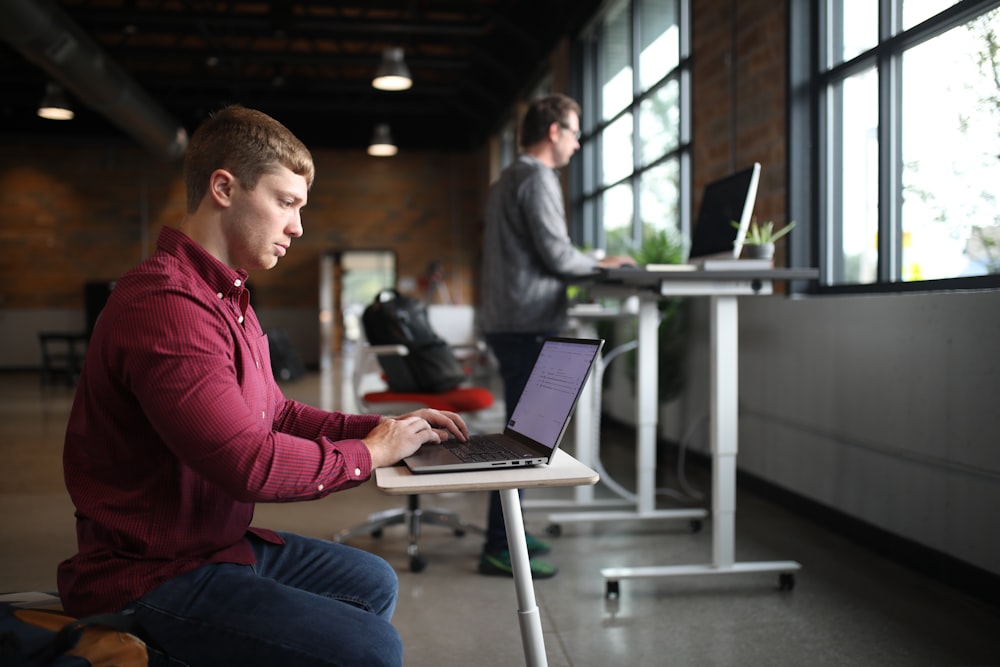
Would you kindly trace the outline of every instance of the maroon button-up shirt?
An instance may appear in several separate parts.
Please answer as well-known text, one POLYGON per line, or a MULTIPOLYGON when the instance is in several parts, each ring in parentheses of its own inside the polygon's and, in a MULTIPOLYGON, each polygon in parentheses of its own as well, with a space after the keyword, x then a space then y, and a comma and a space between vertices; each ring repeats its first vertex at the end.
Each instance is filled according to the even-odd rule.
POLYGON ((64 451, 64 477, 76 509, 79 553, 59 565, 58 587, 66 611, 77 616, 118 609, 168 579, 211 562, 253 564, 254 556, 245 536, 249 530, 264 539, 280 544, 274 532, 249 528, 256 502, 279 502, 315 499, 365 482, 371 474, 371 457, 361 439, 378 423, 380 416, 331 413, 286 399, 272 377, 267 339, 249 303, 245 272, 227 268, 180 231, 164 227, 155 254, 119 279, 95 326, 68 423, 64 451))

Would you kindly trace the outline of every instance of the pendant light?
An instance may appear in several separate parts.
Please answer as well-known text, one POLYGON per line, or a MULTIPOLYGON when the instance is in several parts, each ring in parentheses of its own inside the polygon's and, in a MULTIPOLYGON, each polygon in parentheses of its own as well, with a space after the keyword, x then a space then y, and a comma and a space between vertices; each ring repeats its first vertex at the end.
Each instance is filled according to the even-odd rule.
POLYGON ((389 124, 378 124, 375 128, 373 139, 367 150, 369 155, 379 157, 390 157, 396 155, 398 150, 392 139, 389 124))
POLYGON ((372 82, 373 87, 381 90, 396 91, 409 89, 412 85, 412 79, 408 68, 404 60, 403 48, 399 47, 388 47, 383 50, 381 63, 372 82))
POLYGON ((51 82, 46 85, 46 90, 36 114, 40 117, 51 120, 72 120, 75 115, 64 90, 59 84, 51 82))

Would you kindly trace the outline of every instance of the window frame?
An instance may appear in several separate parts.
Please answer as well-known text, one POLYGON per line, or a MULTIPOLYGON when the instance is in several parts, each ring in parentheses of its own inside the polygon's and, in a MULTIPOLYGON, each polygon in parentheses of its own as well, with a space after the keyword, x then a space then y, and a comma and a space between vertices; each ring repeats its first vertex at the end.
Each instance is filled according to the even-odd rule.
POLYGON ((674 0, 678 27, 678 61, 676 67, 643 91, 639 65, 642 46, 636 36, 640 34, 642 19, 640 0, 623 0, 622 4, 610 5, 597 15, 572 46, 572 64, 571 95, 581 103, 583 131, 580 152, 568 165, 569 189, 570 233, 576 242, 586 247, 605 248, 607 240, 602 214, 604 193, 624 184, 630 185, 632 201, 631 240, 637 249, 642 240, 641 180, 645 174, 669 161, 678 161, 678 219, 665 222, 680 231, 685 244, 689 243, 691 219, 691 59, 690 0, 674 0), (610 118, 603 119, 599 101, 602 83, 600 29, 610 12, 628 3, 630 14, 629 52, 632 75, 632 93, 630 101, 610 118), (662 155, 643 163, 641 142, 641 107, 644 101, 654 98, 661 89, 674 82, 678 84, 678 142, 662 155), (614 182, 602 183, 601 173, 603 156, 599 137, 611 125, 629 113, 632 117, 632 170, 614 182))
POLYGON ((1000 287, 1000 274, 906 281, 901 278, 902 236, 902 170, 901 121, 902 117, 901 64, 905 51, 928 41, 1000 5, 996 0, 963 0, 904 31, 898 29, 902 0, 879 0, 878 44, 841 62, 826 66, 823 56, 827 49, 824 27, 825 12, 831 12, 829 20, 839 20, 828 7, 833 3, 790 0, 788 18, 788 176, 787 207, 790 219, 815 221, 809 225, 798 225, 799 233, 789 236, 789 265, 820 267, 820 280, 811 291, 827 294, 964 290, 1000 287), (833 193, 840 192, 834 180, 841 171, 837 160, 842 154, 839 137, 829 137, 826 128, 831 125, 829 92, 853 74, 873 68, 878 76, 878 264, 874 283, 833 283, 841 258, 835 249, 843 225, 830 229, 841 219, 833 193))

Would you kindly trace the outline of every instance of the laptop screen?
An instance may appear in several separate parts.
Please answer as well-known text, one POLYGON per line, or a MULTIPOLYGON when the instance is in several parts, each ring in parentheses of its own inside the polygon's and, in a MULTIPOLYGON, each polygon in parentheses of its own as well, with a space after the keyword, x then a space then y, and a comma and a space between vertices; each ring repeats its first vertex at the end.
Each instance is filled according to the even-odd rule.
POLYGON ((738 258, 749 224, 755 202, 761 164, 755 162, 752 166, 722 179, 710 183, 706 186, 700 203, 697 221, 692 233, 692 243, 688 259, 697 259, 715 256, 726 256, 738 258), (739 228, 733 227, 733 222, 739 223, 739 228))
POLYGON ((543 345, 535 364, 507 425, 507 432, 512 431, 527 437, 551 449, 557 445, 566 427, 580 393, 586 381, 594 360, 602 345, 601 340, 547 338, 543 345))

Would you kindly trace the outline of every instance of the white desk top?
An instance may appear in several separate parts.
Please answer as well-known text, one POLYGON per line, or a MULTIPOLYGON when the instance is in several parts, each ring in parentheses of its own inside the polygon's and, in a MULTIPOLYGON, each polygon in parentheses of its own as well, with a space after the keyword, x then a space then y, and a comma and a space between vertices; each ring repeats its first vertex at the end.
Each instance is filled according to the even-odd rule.
POLYGON ((518 488, 593 485, 599 481, 599 474, 560 449, 550 464, 520 468, 516 467, 490 470, 413 474, 403 465, 375 469, 376 486, 383 492, 394 495, 511 489, 518 488))
POLYGON ((593 274, 575 279, 573 283, 585 286, 600 294, 623 297, 632 295, 647 296, 748 296, 772 294, 772 283, 776 281, 805 280, 816 280, 819 275, 818 270, 811 268, 779 268, 691 270, 670 271, 627 268, 607 268, 593 274))
POLYGON ((812 268, 741 268, 737 266, 732 269, 673 271, 647 270, 631 268, 607 268, 592 276, 598 283, 619 283, 631 285, 647 285, 665 282, 724 282, 728 281, 817 279, 819 274, 818 269, 812 268))

